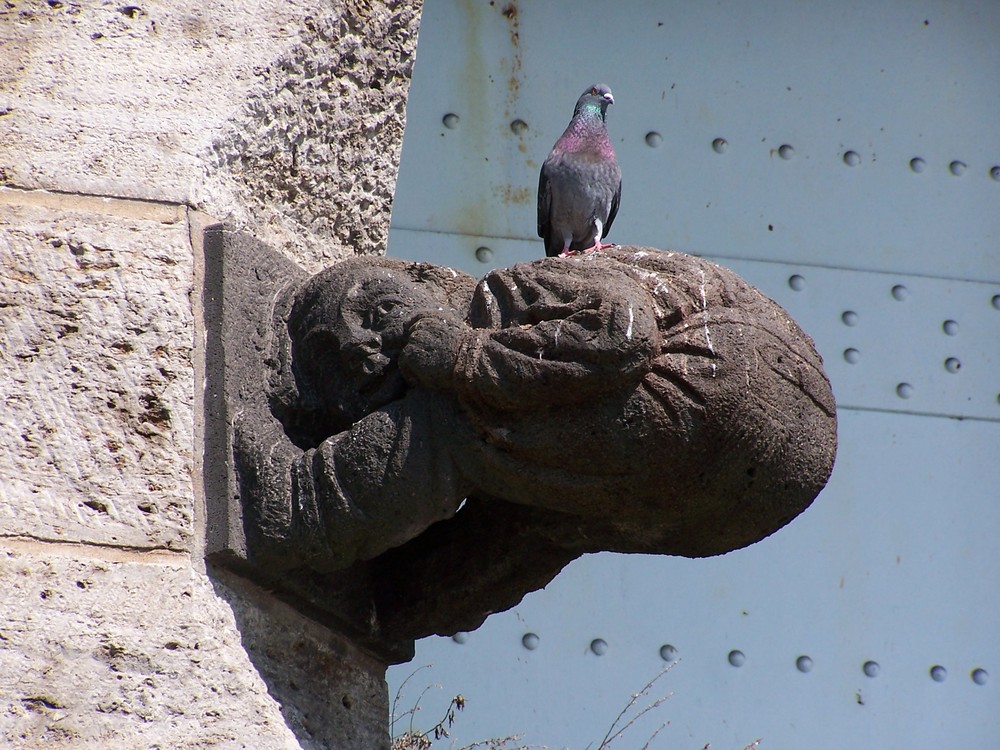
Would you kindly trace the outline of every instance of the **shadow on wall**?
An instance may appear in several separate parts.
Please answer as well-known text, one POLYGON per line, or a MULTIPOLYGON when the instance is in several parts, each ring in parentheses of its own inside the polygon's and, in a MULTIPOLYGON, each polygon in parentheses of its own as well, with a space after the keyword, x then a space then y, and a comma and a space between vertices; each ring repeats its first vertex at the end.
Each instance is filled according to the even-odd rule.
POLYGON ((389 748, 386 720, 389 711, 384 675, 386 665, 318 623, 304 616, 263 589, 227 570, 210 565, 208 575, 217 595, 229 605, 234 615, 244 648, 271 696, 279 705, 286 724, 305 750, 342 750, 346 748, 389 748))

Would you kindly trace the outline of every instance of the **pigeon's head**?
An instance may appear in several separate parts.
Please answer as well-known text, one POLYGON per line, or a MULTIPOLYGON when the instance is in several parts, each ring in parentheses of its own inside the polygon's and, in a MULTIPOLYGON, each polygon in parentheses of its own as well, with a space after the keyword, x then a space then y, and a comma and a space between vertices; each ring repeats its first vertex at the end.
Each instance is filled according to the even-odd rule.
POLYGON ((577 102, 574 114, 575 116, 586 110, 593 112, 599 112, 602 120, 605 119, 607 107, 615 102, 610 87, 605 84, 594 84, 582 93, 577 102))

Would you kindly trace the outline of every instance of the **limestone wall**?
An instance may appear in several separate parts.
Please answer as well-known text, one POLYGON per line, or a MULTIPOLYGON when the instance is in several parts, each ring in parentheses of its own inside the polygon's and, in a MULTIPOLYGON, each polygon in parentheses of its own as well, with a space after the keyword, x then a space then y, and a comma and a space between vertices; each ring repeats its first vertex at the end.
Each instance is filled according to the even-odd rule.
POLYGON ((151 2, 140 4, 11 0, 0 8, 0 592, 0 747, 310 748, 386 746, 384 665, 230 574, 205 568, 202 483, 203 323, 200 318, 201 228, 218 219, 247 230, 311 270, 351 252, 381 253, 387 236, 420 3, 344 0, 320 7, 302 2, 151 2))

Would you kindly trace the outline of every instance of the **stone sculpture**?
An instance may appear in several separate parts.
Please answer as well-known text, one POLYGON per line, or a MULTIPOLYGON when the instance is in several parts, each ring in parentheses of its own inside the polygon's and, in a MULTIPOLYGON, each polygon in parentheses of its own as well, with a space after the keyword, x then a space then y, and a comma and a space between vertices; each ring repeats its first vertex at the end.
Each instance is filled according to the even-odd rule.
POLYGON ((509 608, 581 554, 603 550, 697 556, 716 555, 754 543, 785 525, 809 505, 830 476, 836 449, 836 415, 830 386, 811 340, 780 307, 724 267, 684 254, 625 246, 585 256, 545 259, 491 272, 480 282, 448 268, 385 258, 353 258, 285 289, 274 305, 272 341, 265 349, 267 415, 251 409, 233 419, 233 448, 249 564, 273 580, 288 576, 313 604, 349 584, 366 592, 357 617, 370 622, 377 638, 392 641, 474 628, 491 612, 509 608))

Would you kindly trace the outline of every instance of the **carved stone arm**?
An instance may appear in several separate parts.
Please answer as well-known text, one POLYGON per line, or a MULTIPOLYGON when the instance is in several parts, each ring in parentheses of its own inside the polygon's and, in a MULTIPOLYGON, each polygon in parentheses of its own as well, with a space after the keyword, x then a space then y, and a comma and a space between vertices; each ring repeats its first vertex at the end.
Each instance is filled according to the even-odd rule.
POLYGON ((466 401, 510 412, 535 411, 588 401, 598 395, 637 384, 649 369, 660 342, 654 303, 647 290, 624 274, 609 272, 597 278, 579 277, 570 266, 528 269, 520 266, 492 271, 475 289, 469 326, 437 317, 421 319, 413 328, 399 363, 405 374, 421 385, 452 389, 466 401))
POLYGON ((439 399, 425 397, 396 401, 358 421, 347 430, 327 438, 315 449, 301 450, 276 431, 263 440, 257 424, 237 422, 235 427, 236 471, 248 518, 248 537, 259 534, 259 543, 251 545, 260 563, 286 569, 305 564, 318 571, 342 570, 357 561, 370 559, 421 534, 429 525, 452 516, 471 488, 452 455, 451 445, 463 428, 455 419, 454 407, 439 399))

